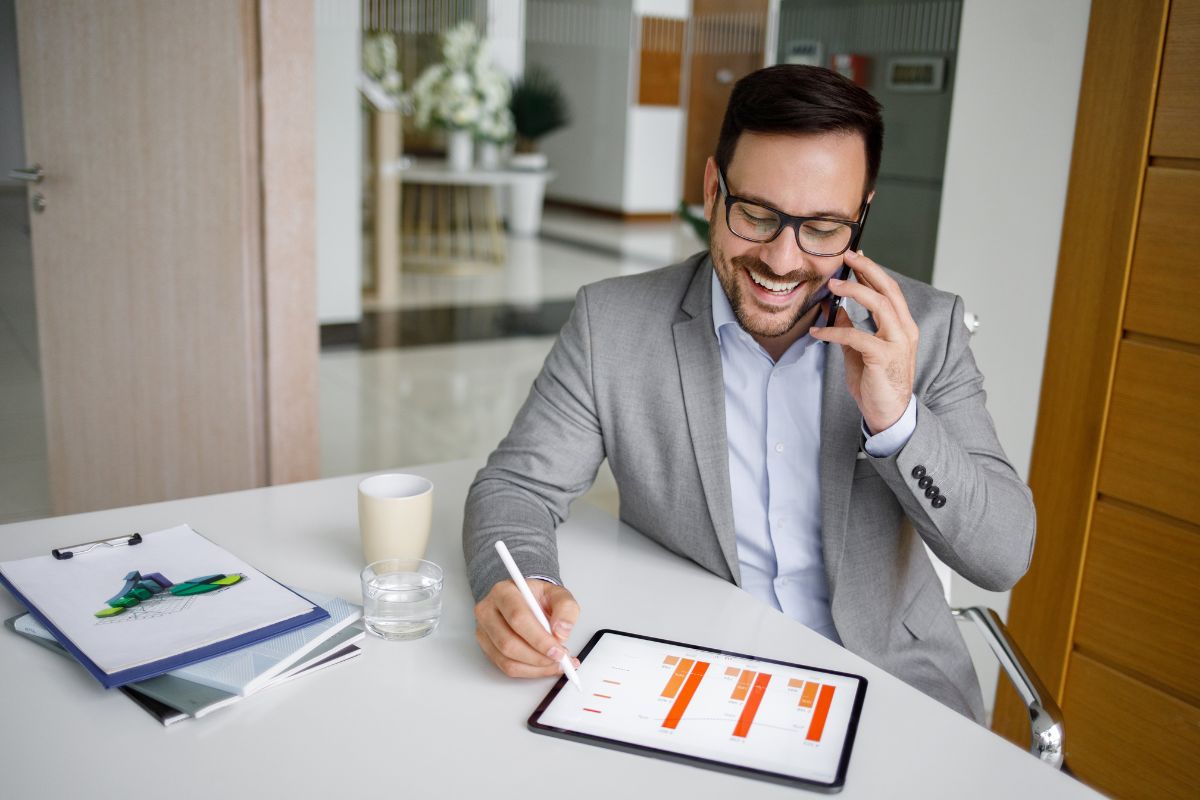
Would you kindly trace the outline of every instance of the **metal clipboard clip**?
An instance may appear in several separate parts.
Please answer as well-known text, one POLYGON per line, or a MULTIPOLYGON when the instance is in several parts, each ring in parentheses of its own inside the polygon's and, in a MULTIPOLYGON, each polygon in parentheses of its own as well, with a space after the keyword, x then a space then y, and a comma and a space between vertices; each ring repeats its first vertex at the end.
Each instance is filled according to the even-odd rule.
POLYGON ((99 540, 52 549, 51 554, 55 559, 64 560, 87 553, 98 548, 106 548, 132 546, 142 543, 143 539, 140 533, 136 532, 129 535, 99 540))

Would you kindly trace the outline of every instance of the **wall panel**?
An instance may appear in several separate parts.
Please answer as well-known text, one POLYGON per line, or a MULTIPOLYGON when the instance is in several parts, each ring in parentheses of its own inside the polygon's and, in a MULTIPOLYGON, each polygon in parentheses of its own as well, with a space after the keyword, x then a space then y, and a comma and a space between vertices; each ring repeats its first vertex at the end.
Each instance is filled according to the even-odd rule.
POLYGON ((1075 647, 1129 674, 1139 675, 1190 702, 1200 705, 1200 528, 1101 499, 1096 508, 1081 589, 1075 635, 1075 647))
MULTIPOLYGON (((1200 344, 1200 274, 1200 170, 1151 166, 1147 171, 1142 213, 1139 222, 1124 325, 1127 330, 1196 344, 1200 344)), ((1200 128, 1194 134, 1200 139, 1200 128)))
POLYGON ((1099 492, 1195 524, 1200 524, 1200 493, 1197 489, 1197 455, 1200 451, 1200 426, 1194 422, 1200 393, 1200 350, 1185 349, 1151 340, 1125 339, 1120 346, 1101 461, 1099 492))

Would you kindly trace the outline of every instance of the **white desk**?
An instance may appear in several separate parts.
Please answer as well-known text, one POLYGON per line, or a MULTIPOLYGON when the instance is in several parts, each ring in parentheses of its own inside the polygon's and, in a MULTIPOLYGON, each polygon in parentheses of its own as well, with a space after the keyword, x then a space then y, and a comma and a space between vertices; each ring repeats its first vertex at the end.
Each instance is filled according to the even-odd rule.
MULTIPOLYGON (((105 692, 81 667, 5 631, 0 634, 0 797, 63 797, 356 797, 490 798, 535 795, 578 798, 651 797, 802 797, 798 790, 529 733, 523 723, 553 681, 513 681, 500 674, 478 651, 460 541, 463 498, 479 462, 465 461, 412 469, 435 482, 434 532, 428 555, 447 569, 443 624, 431 638, 395 644, 369 638, 359 659, 271 689, 201 720, 185 721, 166 730, 119 692, 105 692)), ((598 628, 609 627, 864 674, 870 683, 843 796, 850 798, 917 797, 990 798, 1095 796, 1086 788, 725 582, 665 551, 589 504, 579 503, 560 532, 563 572, 584 609, 571 648, 578 649, 598 628)), ((360 557, 356 524, 355 476, 0 526, 0 561, 46 553, 51 547, 136 530, 147 532, 185 521, 277 579, 358 600, 360 557)), ((0 590, 0 615, 11 616, 21 609, 7 593, 0 590)))

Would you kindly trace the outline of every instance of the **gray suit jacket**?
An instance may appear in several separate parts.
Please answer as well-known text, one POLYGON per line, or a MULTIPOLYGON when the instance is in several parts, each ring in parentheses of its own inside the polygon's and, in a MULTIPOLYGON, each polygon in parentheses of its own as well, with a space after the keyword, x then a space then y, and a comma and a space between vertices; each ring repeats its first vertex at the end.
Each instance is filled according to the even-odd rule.
MULTIPOLYGON (((465 508, 464 551, 474 594, 479 599, 507 575, 491 546, 503 537, 524 572, 560 580, 554 532, 572 500, 588 488, 606 456, 619 487, 621 520, 668 548, 732 582, 740 578, 730 490, 721 359, 711 311, 711 263, 703 252, 673 267, 585 286, 512 428, 474 481, 465 508)), ((983 719, 982 699, 970 658, 918 535, 951 569, 992 591, 1009 589, 1029 566, 1036 523, 1030 493, 1005 458, 986 410, 982 379, 969 349, 961 299, 896 274, 920 331, 915 390, 918 406, 916 431, 897 455, 876 459, 862 453, 861 415, 846 388, 841 348, 829 347, 824 376, 820 453, 823 543, 833 619, 845 647, 977 721, 983 719), (912 473, 922 465, 947 501, 935 509, 912 473)), ((856 326, 874 328, 865 313, 856 326)))

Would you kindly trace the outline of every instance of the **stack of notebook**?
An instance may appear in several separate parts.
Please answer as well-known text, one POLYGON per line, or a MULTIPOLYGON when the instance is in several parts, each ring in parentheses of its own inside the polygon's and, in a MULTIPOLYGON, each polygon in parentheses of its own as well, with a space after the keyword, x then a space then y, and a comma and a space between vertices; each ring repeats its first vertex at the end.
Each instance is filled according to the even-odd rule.
POLYGON ((361 618, 361 608, 331 595, 285 587, 183 525, 168 530, 58 549, 50 555, 0 564, 0 581, 30 612, 6 621, 17 634, 80 662, 105 687, 118 688, 165 725, 208 714, 265 688, 358 656, 363 632, 352 624, 361 618))

